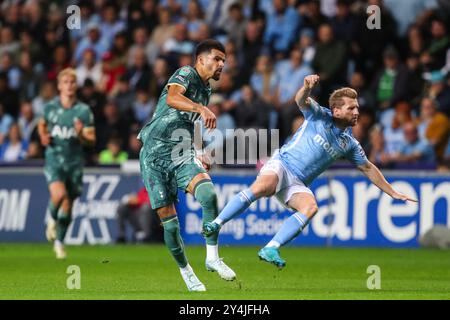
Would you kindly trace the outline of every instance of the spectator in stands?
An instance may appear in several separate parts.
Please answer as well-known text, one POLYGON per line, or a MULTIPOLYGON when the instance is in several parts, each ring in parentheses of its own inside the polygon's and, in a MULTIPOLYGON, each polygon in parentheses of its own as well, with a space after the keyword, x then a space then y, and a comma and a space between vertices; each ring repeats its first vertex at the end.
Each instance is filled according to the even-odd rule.
POLYGON ((3 21, 5 25, 9 26, 14 30, 21 30, 21 29, 26 27, 26 24, 22 21, 21 10, 21 5, 19 2, 15 1, 9 1, 9 5, 8 6, 8 1, 2 1, 7 3, 2 5, 3 8, 0 8, 0 10, 5 9, 3 10, 4 14, 3 21))
POLYGON ((326 105, 330 93, 338 87, 346 83, 347 67, 347 52, 346 45, 342 42, 335 39, 333 34, 333 30, 329 24, 323 24, 319 27, 318 36, 318 42, 316 47, 316 51, 312 65, 315 72, 319 74, 321 81, 319 101, 326 105))
POLYGON ((374 78, 371 88, 371 90, 375 95, 377 110, 385 110, 392 107, 405 98, 407 90, 408 72, 405 66, 400 63, 397 50, 393 47, 389 47, 384 50, 383 57, 384 67, 378 71, 374 78))
POLYGON ((82 55, 86 49, 90 48, 94 50, 96 54, 97 59, 100 59, 110 48, 110 44, 107 39, 102 36, 100 26, 97 22, 90 22, 87 28, 87 33, 80 41, 75 49, 74 56, 75 61, 78 65, 82 58, 82 55))
POLYGON ((138 87, 148 87, 150 83, 151 77, 151 69, 146 56, 145 52, 143 48, 136 48, 134 52, 134 57, 132 65, 128 68, 125 74, 129 80, 130 89, 134 90, 138 87))
POLYGON ((349 46, 354 39, 355 38, 356 18, 350 10, 350 2, 347 0, 336 0, 336 15, 330 19, 330 24, 332 28, 334 36, 336 40, 341 41, 345 43, 349 46))
POLYGON ((108 51, 103 55, 102 60, 102 76, 100 81, 97 86, 100 91, 105 94, 109 96, 113 96, 115 86, 117 82, 118 78, 126 72, 126 68, 125 64, 117 60, 113 53, 108 51))
POLYGON ((262 39, 262 30, 255 21, 248 21, 246 25, 243 42, 241 46, 237 43, 236 51, 241 54, 242 73, 242 78, 245 83, 249 80, 250 76, 253 71, 255 64, 255 59, 260 53, 263 44, 262 39))
POLYGON ((7 52, 13 56, 17 56, 20 48, 20 44, 15 38, 13 29, 9 26, 8 25, 4 25, 0 30, 0 56, 4 56, 2 55, 7 52))
MULTIPOLYGON (((164 57, 160 56, 155 61, 153 65, 153 75, 150 81, 150 89, 151 95, 155 97, 159 97, 165 86, 169 78, 169 66, 167 61, 164 57)), ((190 65, 189 63, 182 65, 190 65)))
POLYGON ((19 65, 20 74, 19 87, 19 96, 23 99, 31 100, 39 94, 39 88, 41 84, 42 76, 39 71, 39 65, 35 65, 30 52, 25 50, 26 51, 21 51, 19 65))
POLYGON ((97 90, 93 81, 91 78, 86 78, 84 83, 80 90, 78 97, 81 101, 87 104, 90 108, 93 114, 96 125, 104 122, 103 109, 106 102, 106 98, 105 95, 97 90))
POLYGON ((13 60, 13 58, 10 52, 5 52, 1 55, 0 60, 0 72, 2 72, 7 73, 9 86, 14 90, 18 90, 20 86, 21 76, 20 70, 16 65, 13 60))
POLYGON ((422 55, 421 60, 422 64, 426 67, 427 70, 435 70, 439 69, 445 65, 447 51, 450 47, 450 37, 447 32, 447 28, 444 21, 436 18, 432 20, 431 25, 430 31, 432 38, 430 44, 422 55))
POLYGON ((310 66, 311 66, 316 52, 315 39, 315 35, 313 30, 309 28, 304 28, 301 32, 298 44, 298 46, 303 52, 303 59, 304 63, 310 66))
POLYGON ((194 44, 191 40, 188 35, 188 30, 186 24, 182 23, 175 24, 175 31, 172 37, 165 41, 162 47, 162 52, 165 54, 170 54, 175 55, 179 54, 183 52, 194 52, 194 44))
POLYGON ((159 6, 162 7, 167 8, 170 12, 172 16, 172 21, 176 23, 179 22, 182 17, 183 13, 184 13, 188 10, 183 11, 183 7, 182 3, 179 2, 181 1, 171 0, 160 0, 159 2, 159 6))
POLYGON ((203 127, 202 135, 205 147, 210 153, 214 150, 220 150, 227 139, 233 136, 233 131, 227 131, 227 129, 235 129, 236 125, 235 120, 228 113, 224 112, 223 107, 224 99, 221 95, 217 94, 213 94, 210 98, 209 109, 215 114, 216 118, 216 128, 212 131, 208 131, 203 127))
POLYGON ((426 139, 422 139, 419 137, 417 128, 413 122, 407 122, 403 127, 404 134, 405 136, 405 140, 400 149, 399 152, 389 155, 386 160, 391 162, 402 163, 412 163, 416 162, 431 163, 435 158, 433 148, 426 139))
POLYGON ((34 39, 39 39, 37 40, 42 41, 42 35, 44 35, 46 27, 46 19, 43 13, 43 11, 38 1, 27 1, 24 5, 23 9, 24 21, 27 21, 27 25, 34 39))
POLYGON ((106 2, 101 11, 101 20, 99 24, 99 27, 101 31, 102 35, 106 42, 112 43, 115 36, 120 32, 124 31, 126 27, 126 23, 119 17, 119 9, 114 2, 106 2))
POLYGON ((395 109, 392 110, 392 114, 385 113, 383 118, 381 119, 381 123, 383 127, 383 138, 385 146, 384 150, 387 155, 398 153, 404 143, 405 136, 403 130, 405 124, 413 121, 411 110, 411 105, 406 102, 401 102, 396 105, 395 109))
MULTIPOLYGON (((355 40, 352 44, 352 55, 354 56, 357 68, 362 71, 367 76, 373 74, 382 67, 383 57, 383 51, 387 45, 393 45, 396 41, 397 25, 391 13, 383 4, 383 0, 368 0, 367 3, 362 6, 360 11, 357 16, 357 22, 355 30, 355 40), (368 15, 372 14, 367 12, 367 5, 377 5, 380 9, 380 21, 382 21, 382 27, 379 29, 371 29, 367 28, 368 15)), ((367 81, 371 81, 370 77, 367 81)))
POLYGON ((236 124, 238 128, 246 128, 269 129, 270 114, 272 110, 272 107, 261 99, 252 88, 248 85, 244 85, 241 90, 241 98, 237 104, 236 109, 236 124))
POLYGON ((370 161, 378 166, 384 166, 388 163, 383 161, 386 160, 385 143, 384 138, 383 131, 380 125, 375 125, 369 132, 369 136, 370 144, 368 150, 369 152, 367 153, 369 161, 370 161))
POLYGON ((70 37, 71 43, 73 47, 82 39, 82 37, 88 33, 88 27, 94 23, 99 23, 100 19, 99 15, 94 12, 93 3, 89 0, 80 0, 77 4, 80 9, 80 23, 79 28, 70 29, 70 37))
POLYGON ((235 0, 210 0, 206 8, 205 13, 205 19, 209 26, 210 25, 214 33, 219 34, 224 32, 224 28, 229 20, 229 8, 232 4, 236 2, 235 0))
POLYGON ((96 60, 95 51, 88 47, 83 54, 82 62, 76 69, 78 86, 82 86, 87 78, 89 78, 95 83, 99 83, 101 79, 102 73, 102 68, 101 63, 96 60))
POLYGON ((4 105, 0 102, 0 144, 1 146, 4 142, 8 134, 10 128, 14 121, 13 117, 7 113, 6 112, 4 105))
POLYGON ((96 124, 96 131, 97 143, 96 148, 97 152, 106 149, 109 138, 114 135, 120 137, 121 141, 127 141, 129 133, 130 127, 130 123, 128 122, 126 117, 122 117, 116 104, 112 101, 108 101, 104 107, 103 112, 105 120, 103 123, 96 124))
POLYGON ((398 35, 401 36, 405 35, 409 26, 415 22, 423 24, 426 19, 432 15, 434 10, 439 6, 436 0, 409 0, 405 1, 391 0, 384 0, 383 2, 385 6, 392 14, 395 19, 398 26, 398 35))
POLYGON ((426 95, 432 99, 436 101, 439 111, 440 111, 447 115, 447 117, 450 117, 450 86, 446 83, 445 78, 441 71, 434 71, 429 74, 427 79, 429 83, 429 86, 426 95))
POLYGON ((119 138, 115 136, 111 136, 108 141, 107 145, 107 149, 100 152, 98 162, 103 165, 120 164, 128 160, 128 156, 127 152, 121 149, 122 142, 119 138))
POLYGON ((155 108, 156 102, 154 98, 149 95, 149 91, 148 86, 144 86, 136 88, 136 98, 132 106, 134 114, 134 118, 139 125, 143 126, 146 122, 150 120, 155 108))
POLYGON ((144 27, 149 35, 151 34, 158 24, 158 9, 156 0, 145 0, 141 1, 131 1, 128 8, 127 25, 131 35, 137 28, 144 27))
POLYGON ((0 149, 0 161, 7 162, 14 162, 25 159, 28 146, 28 142, 22 139, 20 129, 18 123, 14 123, 10 126, 7 138, 1 146, 0 149))
POLYGON ((57 45, 53 52, 53 56, 52 63, 49 64, 46 69, 46 79, 48 80, 55 81, 59 72, 63 70, 68 67, 69 67, 70 63, 70 57, 68 51, 68 50, 65 45, 61 44, 57 45))
POLYGON ((56 96, 57 92, 54 82, 47 80, 42 83, 42 84, 40 88, 39 95, 32 100, 33 112, 37 118, 44 114, 44 106, 51 100, 56 96))
POLYGON ((5 108, 4 112, 7 113, 16 118, 18 114, 19 106, 19 101, 18 92, 10 87, 8 81, 8 77, 6 73, 0 71, 0 102, 5 108))
POLYGON ((300 25, 301 23, 301 19, 297 11, 291 6, 289 6, 286 0, 275 0, 273 3, 273 12, 266 12, 267 18, 267 23, 264 35, 264 44, 272 49, 277 53, 281 53, 281 56, 288 52, 291 45, 295 39, 295 33, 300 25))
POLYGON ((126 223, 129 222, 133 229, 133 241, 138 243, 149 242, 155 240, 161 240, 159 235, 153 231, 154 228, 158 223, 156 219, 156 215, 151 208, 148 194, 144 186, 138 190, 137 193, 126 195, 123 199, 117 210, 118 234, 116 241, 116 243, 127 243, 126 234, 126 223))
POLYGON ((236 107, 240 94, 240 92, 236 86, 234 82, 232 74, 227 70, 223 70, 220 80, 215 84, 218 86, 216 92, 220 94, 224 98, 224 102, 222 103, 222 107, 225 112, 230 112, 234 117, 234 108, 236 107))
POLYGON ((118 106, 120 113, 124 116, 126 116, 131 119, 134 117, 131 113, 132 113, 131 108, 135 100, 135 91, 130 88, 129 84, 129 80, 127 75, 122 75, 119 79, 114 91, 113 93, 113 99, 114 103, 118 106))
POLYGON ((424 36, 422 32, 422 29, 417 25, 413 25, 409 28, 408 33, 408 39, 407 37, 408 44, 408 48, 407 50, 409 55, 415 55, 419 56, 423 54, 425 49, 425 41, 424 36))
POLYGON ((242 4, 238 2, 234 2, 229 8, 228 14, 230 19, 224 27, 229 39, 230 39, 236 44, 238 48, 242 48, 243 43, 245 35, 247 21, 244 15, 243 11, 242 4))
POLYGON ((35 118, 34 115, 32 105, 30 101, 25 100, 21 102, 20 112, 18 120, 19 129, 22 134, 22 139, 28 142, 32 140, 38 140, 36 129, 37 129, 37 123, 39 119, 35 118))
POLYGON ((200 4, 197 0, 190 0, 188 3, 187 11, 184 16, 184 17, 185 18, 181 20, 186 24, 188 35, 188 37, 192 39, 192 36, 196 33, 197 33, 199 27, 203 22, 203 11, 200 4))
POLYGON ((171 22, 171 14, 169 8, 162 7, 159 11, 159 24, 154 30, 151 37, 150 42, 155 47, 153 47, 158 55, 160 51, 165 42, 171 38, 175 35, 175 26, 171 22))
POLYGON ((420 116, 417 120, 417 124, 420 138, 425 139, 434 147, 436 158, 439 162, 443 159, 445 150, 449 139, 450 131, 450 122, 447 116, 441 112, 438 111, 435 101, 427 97, 424 97, 421 102, 420 116))
POLYGON ((240 70, 241 71, 238 59, 235 53, 227 53, 227 63, 224 67, 224 69, 227 73, 231 75, 235 88, 241 88, 244 83, 241 74, 240 70))
MULTIPOLYGON (((201 22, 203 23, 200 23, 198 28, 196 32, 192 33, 192 37, 188 38, 194 43, 194 45, 200 44, 199 43, 208 39, 211 38, 211 30, 209 26, 205 23, 201 22)), ((184 50, 179 53, 180 54, 189 52, 188 50, 184 50)))
POLYGON ((278 88, 279 82, 279 76, 273 67, 273 63, 270 56, 266 54, 258 56, 257 60, 255 70, 251 76, 250 80, 250 84, 253 90, 267 103, 273 103, 278 88))
POLYGON ((134 126, 136 127, 132 128, 130 133, 128 137, 128 147, 127 151, 128 155, 128 159, 132 159, 134 160, 139 159, 139 153, 142 145, 139 139, 137 139, 137 136, 139 132, 140 131, 138 126, 134 126))
POLYGON ((154 55, 157 51, 149 40, 147 29, 143 26, 141 26, 136 28, 133 32, 133 41, 130 46, 127 53, 127 67, 129 67, 134 63, 135 52, 137 48, 143 48, 145 52, 148 62, 152 63, 156 57, 154 55))
POLYGON ((307 0, 303 1, 300 1, 297 9, 302 19, 301 27, 315 29, 313 30, 318 30, 320 25, 327 23, 330 23, 328 19, 321 11, 320 4, 321 6, 320 0, 307 0))
POLYGON ((41 58, 43 64, 46 70, 50 68, 53 64, 54 62, 54 58, 52 54, 55 50, 57 46, 62 44, 58 38, 55 30, 47 26, 44 32, 44 39, 42 45, 42 51, 46 53, 45 54, 43 53, 40 58, 41 58))
POLYGON ((357 91, 358 95, 358 102, 360 109, 368 109, 375 110, 375 104, 374 97, 371 92, 368 88, 366 84, 366 80, 364 74, 359 71, 355 71, 352 75, 350 81, 350 87, 357 91))
POLYGON ((406 91, 405 100, 409 101, 415 106, 420 105, 420 99, 423 94, 425 83, 422 73, 423 72, 422 67, 420 64, 420 57, 417 55, 411 55, 406 58, 407 76, 408 89, 406 91))
POLYGON ((32 35, 28 29, 25 29, 20 32, 20 51, 23 52, 28 52, 30 55, 30 59, 33 63, 31 64, 34 69, 35 67, 37 71, 38 70, 43 67, 42 66, 41 59, 43 53, 41 48, 41 44, 33 39, 32 35))

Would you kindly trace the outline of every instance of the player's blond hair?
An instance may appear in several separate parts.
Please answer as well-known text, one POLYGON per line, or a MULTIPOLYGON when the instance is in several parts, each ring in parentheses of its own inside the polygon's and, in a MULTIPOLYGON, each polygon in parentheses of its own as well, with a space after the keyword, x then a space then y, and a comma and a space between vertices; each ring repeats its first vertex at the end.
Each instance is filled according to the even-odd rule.
POLYGON ((59 83, 64 76, 70 76, 74 78, 76 82, 77 78, 76 70, 73 68, 66 68, 59 72, 59 73, 57 77, 57 80, 59 83))
POLYGON ((343 99, 345 97, 347 97, 353 99, 357 99, 358 95, 356 91, 354 89, 347 87, 343 87, 345 88, 338 89, 334 91, 331 95, 329 99, 329 104, 331 109, 338 107, 342 107, 345 103, 343 99))

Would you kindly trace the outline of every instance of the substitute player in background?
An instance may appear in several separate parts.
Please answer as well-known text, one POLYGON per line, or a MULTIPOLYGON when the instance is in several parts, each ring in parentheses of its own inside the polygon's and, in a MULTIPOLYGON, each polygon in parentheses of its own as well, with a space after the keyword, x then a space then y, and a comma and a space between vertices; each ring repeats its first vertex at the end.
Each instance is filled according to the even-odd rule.
POLYGON ((47 224, 46 236, 49 241, 54 241, 54 250, 58 259, 63 259, 67 256, 63 244, 66 233, 71 221, 72 208, 74 200, 81 195, 83 184, 82 178, 83 174, 84 156, 83 145, 93 146, 96 140, 93 115, 88 105, 77 101, 76 93, 77 89, 77 77, 74 69, 68 68, 63 70, 58 74, 57 81, 59 96, 47 104, 44 109, 44 114, 38 125, 38 131, 42 145, 46 147, 44 173, 47 180, 50 196, 48 207, 51 218, 47 224))
POLYGON ((319 80, 318 75, 310 75, 304 78, 304 86, 296 93, 295 100, 304 116, 305 120, 292 139, 277 152, 272 157, 262 169, 255 182, 247 189, 236 195, 225 207, 216 219, 211 223, 203 224, 203 234, 215 233, 228 221, 244 211, 255 201, 261 197, 275 195, 284 205, 296 212, 286 220, 270 242, 258 252, 259 258, 281 268, 285 266, 285 261, 279 256, 279 248, 294 239, 304 228, 317 212, 318 208, 314 195, 308 187, 315 178, 323 172, 336 160, 340 158, 346 158, 355 165, 377 186, 383 191, 395 199, 417 201, 393 189, 376 166, 369 162, 363 150, 357 140, 352 136, 351 127, 356 125, 359 115, 356 91, 350 88, 344 88, 334 91, 329 98, 330 109, 322 107, 309 97, 312 90, 319 80))
MULTIPOLYGON (((195 67, 185 66, 175 71, 160 96, 153 119, 141 130, 138 137, 143 143, 140 153, 140 163, 143 180, 150 197, 151 207, 155 209, 163 225, 165 243, 180 268, 180 272, 187 286, 189 291, 206 291, 205 287, 196 276, 186 257, 183 242, 180 235, 180 228, 174 204, 177 199, 178 188, 193 195, 202 206, 204 223, 213 221, 218 215, 217 197, 211 180, 202 163, 197 159, 193 145, 194 129, 194 122, 201 117, 206 128, 211 129, 216 128, 216 119, 214 115, 207 107, 211 93, 209 79, 219 80, 225 61, 225 49, 220 42, 210 39, 202 42, 197 46, 195 54, 195 67), (184 152, 179 153, 180 137, 179 132, 184 136, 184 152)), ((206 238, 206 268, 210 271, 216 271, 224 280, 235 280, 235 273, 218 256, 218 232, 211 232, 206 238)))

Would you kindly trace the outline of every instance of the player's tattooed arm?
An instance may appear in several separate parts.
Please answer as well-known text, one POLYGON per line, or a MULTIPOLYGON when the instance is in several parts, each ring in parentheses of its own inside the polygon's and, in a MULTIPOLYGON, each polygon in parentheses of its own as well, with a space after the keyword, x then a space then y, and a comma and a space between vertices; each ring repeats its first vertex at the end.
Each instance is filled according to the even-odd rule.
POLYGON ((366 164, 358 166, 358 169, 364 173, 369 179, 373 183, 384 192, 392 197, 392 198, 405 201, 409 201, 418 202, 417 199, 412 198, 407 195, 401 193, 396 191, 392 186, 392 185, 388 183, 383 175, 379 169, 372 163, 369 160, 366 164))
POLYGON ((183 111, 191 112, 195 112, 200 114, 204 122, 205 128, 212 129, 216 127, 216 118, 213 112, 210 111, 207 107, 194 102, 185 96, 184 97, 185 88, 179 85, 170 85, 168 91, 167 99, 166 101, 169 106, 178 110, 183 111))
POLYGON ((306 108, 310 105, 308 99, 313 89, 318 82, 319 80, 319 76, 317 75, 309 75, 304 78, 304 83, 303 87, 299 89, 295 96, 295 101, 297 105, 301 108, 306 108))
POLYGON ((41 144, 45 147, 49 145, 51 142, 51 136, 49 132, 48 133, 47 124, 46 122, 43 118, 39 120, 38 125, 38 132, 41 144))

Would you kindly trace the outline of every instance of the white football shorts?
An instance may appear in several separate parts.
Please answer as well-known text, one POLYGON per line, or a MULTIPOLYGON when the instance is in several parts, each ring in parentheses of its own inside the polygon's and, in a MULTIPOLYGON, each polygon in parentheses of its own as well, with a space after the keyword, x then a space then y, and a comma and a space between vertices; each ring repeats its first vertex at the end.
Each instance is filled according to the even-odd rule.
POLYGON ((313 192, 284 165, 279 157, 278 153, 277 151, 261 169, 258 176, 263 175, 266 173, 271 172, 275 173, 278 177, 278 182, 275 193, 275 196, 280 203, 289 210, 293 210, 287 204, 294 194, 299 193, 306 193, 310 194, 314 197, 313 192))

